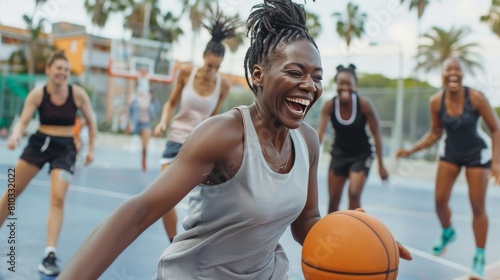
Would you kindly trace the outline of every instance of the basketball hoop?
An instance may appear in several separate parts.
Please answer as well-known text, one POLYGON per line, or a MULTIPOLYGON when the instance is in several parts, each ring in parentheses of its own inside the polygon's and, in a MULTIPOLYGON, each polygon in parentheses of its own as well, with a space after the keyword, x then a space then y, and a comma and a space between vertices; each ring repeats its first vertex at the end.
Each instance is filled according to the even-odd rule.
POLYGON ((138 66, 145 67, 148 72, 148 76, 151 81, 167 84, 174 83, 174 64, 172 48, 171 44, 157 41, 139 38, 132 38, 128 40, 122 39, 117 39, 112 41, 111 49, 111 53, 108 70, 109 75, 113 77, 134 78, 138 77, 138 66))

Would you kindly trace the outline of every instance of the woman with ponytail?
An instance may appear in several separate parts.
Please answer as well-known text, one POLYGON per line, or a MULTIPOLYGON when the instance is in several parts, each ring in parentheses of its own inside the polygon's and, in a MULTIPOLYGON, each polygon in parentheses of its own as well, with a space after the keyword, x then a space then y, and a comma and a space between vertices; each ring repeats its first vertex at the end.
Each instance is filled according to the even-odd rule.
MULTIPOLYGON (((62 273, 60 279, 96 279, 135 238, 172 208, 189 193, 188 212, 183 224, 185 231, 177 235, 161 256, 154 279, 287 279, 289 263, 285 253, 278 241, 289 226, 296 241, 301 245, 311 228, 320 218, 317 196, 317 174, 319 143, 315 130, 301 120, 321 95, 323 71, 319 52, 307 29, 304 7, 289 0, 265 0, 263 4, 255 5, 246 23, 252 40, 244 61, 248 84, 255 94, 255 102, 249 106, 242 106, 208 119, 195 128, 184 143, 176 158, 146 190, 125 202, 108 218, 99 225, 87 239, 62 273)), ((400 250, 403 257, 410 258, 408 251, 400 250)))
POLYGON ((361 196, 374 156, 373 148, 366 131, 367 124, 373 138, 377 158, 379 175, 382 180, 387 180, 388 174, 383 164, 382 143, 379 131, 378 120, 375 110, 367 99, 357 94, 356 89, 357 84, 356 67, 351 64, 346 69, 343 65, 338 65, 335 80, 337 87, 337 96, 327 101, 322 108, 318 134, 321 143, 323 139, 327 125, 330 120, 334 131, 334 139, 331 151, 331 161, 328 172, 329 207, 328 213, 338 211, 345 183, 349 181, 348 195, 349 199, 348 209, 361 208, 361 196))
MULTIPOLYGON (((213 37, 207 44, 203 55, 204 63, 202 67, 198 67, 190 65, 180 69, 168 101, 164 104, 160 121, 155 128, 155 135, 159 136, 167 129, 167 139, 166 146, 160 161, 162 171, 167 168, 177 155, 181 147, 192 130, 203 121, 209 117, 217 114, 221 105, 228 95, 230 87, 228 81, 224 79, 217 73, 224 57, 225 48, 221 41, 235 36, 235 29, 238 23, 237 17, 227 17, 217 9, 209 24, 202 24, 213 37), (177 114, 173 116, 176 106, 180 105, 177 114)), ((171 242, 177 233, 177 216, 174 208, 163 216, 162 220, 168 236, 171 242)))

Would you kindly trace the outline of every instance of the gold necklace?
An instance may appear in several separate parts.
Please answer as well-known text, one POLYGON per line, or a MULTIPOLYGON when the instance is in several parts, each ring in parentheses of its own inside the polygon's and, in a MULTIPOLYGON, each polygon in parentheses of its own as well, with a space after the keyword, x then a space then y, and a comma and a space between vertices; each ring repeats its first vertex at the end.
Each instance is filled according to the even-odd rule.
MULTIPOLYGON (((292 147, 290 147, 290 151, 286 161, 283 166, 275 163, 276 162, 271 161, 269 156, 265 147, 263 145, 263 149, 262 149, 269 162, 278 167, 279 167, 280 170, 285 170, 286 166, 287 166, 291 156, 292 152, 292 147)), ((288 143, 289 142, 291 142, 291 140, 289 136, 287 136, 288 143)))

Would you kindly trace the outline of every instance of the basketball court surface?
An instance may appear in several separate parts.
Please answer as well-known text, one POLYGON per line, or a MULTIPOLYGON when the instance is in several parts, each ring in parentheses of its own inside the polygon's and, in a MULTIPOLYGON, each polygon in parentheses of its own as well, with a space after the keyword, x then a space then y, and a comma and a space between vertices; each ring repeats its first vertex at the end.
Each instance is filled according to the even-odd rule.
MULTIPOLYGON (((457 182, 450 203, 453 214, 453 224, 457 230, 458 238, 440 258, 429 253, 440 229, 434 210, 433 195, 433 178, 435 171, 431 171, 426 178, 412 176, 412 172, 423 172, 424 166, 410 164, 409 172, 401 172, 401 177, 393 174, 393 183, 389 186, 382 185, 379 179, 377 168, 373 168, 362 198, 363 208, 383 221, 399 241, 411 250, 414 260, 410 262, 401 260, 398 280, 430 280, 465 279, 470 268, 475 247, 471 225, 472 221, 466 186, 463 181, 457 182)), ((138 142, 109 145, 97 144, 94 164, 87 168, 79 169, 70 187, 65 204, 65 214, 63 227, 57 249, 57 256, 60 260, 59 265, 63 268, 92 229, 126 199, 142 191, 160 172, 158 163, 164 141, 160 139, 151 139, 148 162, 148 171, 144 174, 140 169, 140 154, 138 142)), ((54 279, 38 272, 37 267, 41 260, 46 238, 45 226, 49 204, 49 180, 47 165, 35 178, 16 202, 16 225, 14 236, 7 227, 8 220, 0 230, 0 279, 54 279), (9 270, 10 250, 9 237, 15 238, 15 273, 9 270)), ((169 242, 160 221, 150 227, 121 254, 99 279, 122 280, 151 279, 155 273, 157 261, 169 242)), ((489 186, 487 197, 487 208, 490 224, 486 256, 487 260, 486 280, 500 279, 500 187, 489 186)), ((288 229, 280 240, 290 259, 289 279, 303 279, 300 260, 301 247, 295 243, 288 229)), ((5 147, 5 140, 0 140, 0 181, 4 192, 7 186, 7 169, 13 167, 23 149, 8 151, 5 147)), ((326 155, 321 160, 319 171, 319 196, 322 215, 326 213, 327 203, 326 173, 330 157, 326 155)), ((186 202, 182 201, 177 208, 179 216, 179 226, 186 213, 186 202)), ((345 210, 347 197, 343 197, 341 208, 345 210)), ((26 137, 22 146, 26 145, 26 137)))

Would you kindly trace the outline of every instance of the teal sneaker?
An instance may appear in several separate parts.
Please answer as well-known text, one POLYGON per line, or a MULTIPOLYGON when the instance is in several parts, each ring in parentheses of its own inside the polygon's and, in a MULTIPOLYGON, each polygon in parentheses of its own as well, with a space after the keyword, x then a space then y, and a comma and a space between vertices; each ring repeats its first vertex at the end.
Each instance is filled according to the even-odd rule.
POLYGON ((451 232, 451 233, 447 235, 443 232, 441 234, 438 239, 435 243, 433 249, 433 254, 437 256, 443 254, 445 250, 447 245, 452 242, 456 240, 456 234, 454 229, 452 227, 451 232))
POLYGON ((484 278, 484 272, 485 260, 485 256, 482 254, 476 254, 474 258, 471 275, 470 279, 479 280, 483 280, 484 278))

